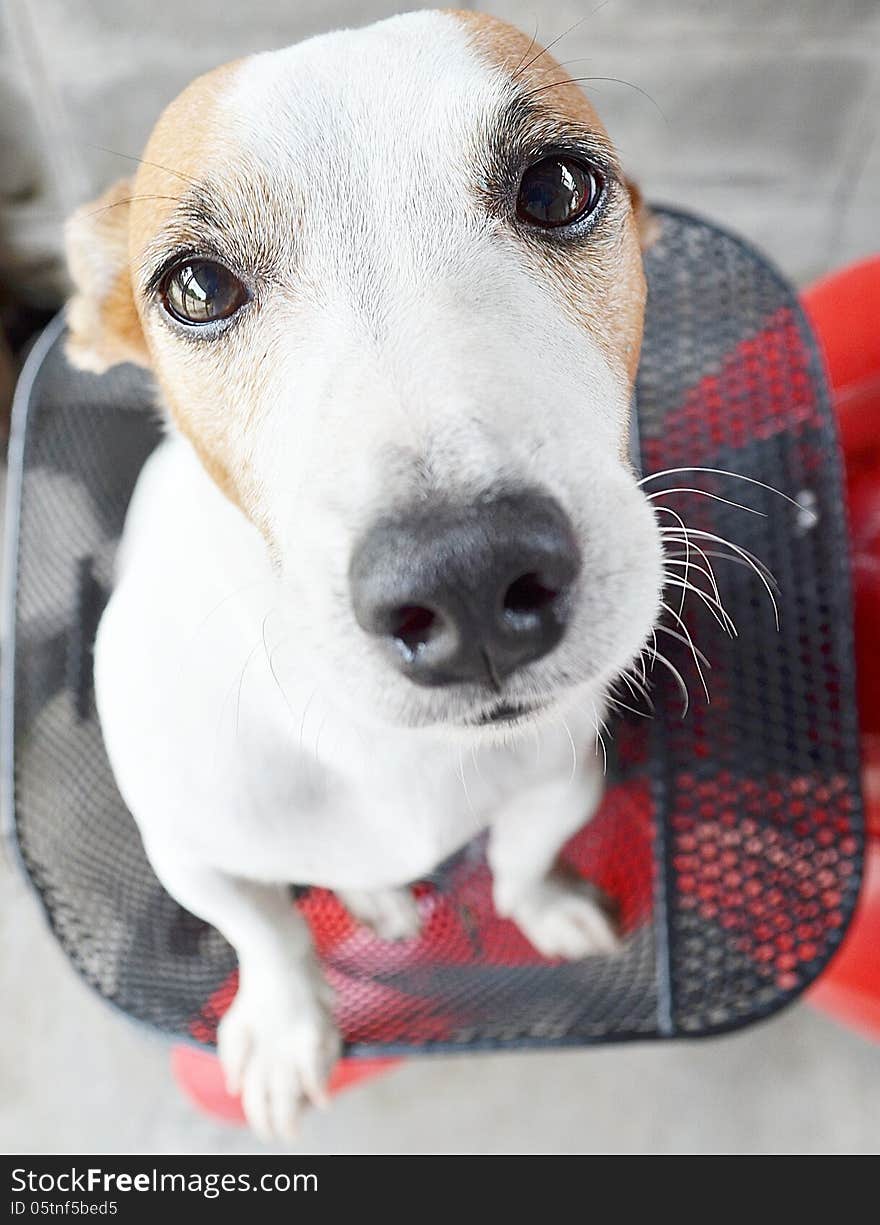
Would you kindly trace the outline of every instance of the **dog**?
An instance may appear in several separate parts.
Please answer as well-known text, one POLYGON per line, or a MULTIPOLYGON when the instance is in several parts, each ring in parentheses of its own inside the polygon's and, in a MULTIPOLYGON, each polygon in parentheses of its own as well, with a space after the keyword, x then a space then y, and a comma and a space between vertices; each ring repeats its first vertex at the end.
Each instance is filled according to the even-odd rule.
POLYGON ((131 361, 153 372, 167 436, 142 471, 127 515, 114 588, 95 642, 95 696, 111 765, 159 879, 182 906, 219 929, 237 951, 239 991, 218 1032, 226 1083, 260 1136, 292 1137, 307 1103, 322 1104, 340 1042, 306 924, 289 899, 291 881, 334 889, 352 914, 388 940, 415 936, 420 915, 409 886, 485 829, 495 904, 547 958, 611 954, 620 940, 601 896, 556 870, 559 848, 597 810, 604 781, 595 745, 610 685, 640 656, 661 611, 661 530, 628 460, 629 421, 646 294, 641 253, 651 222, 587 96, 535 41, 487 15, 440 10, 410 14, 251 57, 200 76, 161 114, 133 180, 118 184, 68 222, 67 246, 74 291, 68 310, 68 357, 92 372, 131 361))

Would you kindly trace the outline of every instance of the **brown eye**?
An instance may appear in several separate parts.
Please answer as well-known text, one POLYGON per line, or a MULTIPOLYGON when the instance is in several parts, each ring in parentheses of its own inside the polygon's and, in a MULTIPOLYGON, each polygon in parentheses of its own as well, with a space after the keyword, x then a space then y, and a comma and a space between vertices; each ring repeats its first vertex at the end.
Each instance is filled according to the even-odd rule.
POLYGON ((525 171, 520 184, 517 201, 517 215, 522 221, 544 228, 556 228, 570 224, 594 210, 601 196, 603 181, 598 172, 588 165, 575 159, 558 155, 544 158, 536 162, 525 171))
POLYGON ((162 302, 166 310, 175 318, 187 324, 204 324, 230 317, 247 301, 248 295, 244 285, 223 264, 205 259, 192 259, 178 265, 167 274, 162 285, 162 302))

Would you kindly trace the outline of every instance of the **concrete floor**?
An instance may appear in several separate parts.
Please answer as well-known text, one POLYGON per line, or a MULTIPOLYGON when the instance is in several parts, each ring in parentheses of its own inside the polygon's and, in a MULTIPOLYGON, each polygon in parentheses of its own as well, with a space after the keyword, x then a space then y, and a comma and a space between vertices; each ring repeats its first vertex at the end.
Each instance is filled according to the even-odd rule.
MULTIPOLYGON (((637 90, 606 82, 591 82, 597 103, 630 168, 650 196, 704 210, 756 240, 800 283, 880 245, 880 4, 875 0, 667 0, 613 0, 590 15, 554 49, 561 60, 589 59, 571 71, 627 79, 650 93, 663 114, 637 90)), ((768 1153, 877 1152, 880 1148, 880 1050, 799 1006, 779 1018, 734 1037, 698 1044, 629 1046, 560 1053, 415 1060, 389 1077, 346 1093, 327 1114, 308 1119, 301 1149, 308 1152, 531 1152, 768 1153)), ((181 1100, 171 1080, 165 1048, 117 1018, 78 981, 43 926, 34 901, 11 870, 0 866, 0 1151, 15 1152, 265 1153, 246 1132, 207 1122, 181 1100)), ((47 133, 60 114, 76 129, 66 150, 85 150, 87 141, 136 152, 144 119, 119 50, 127 21, 145 20, 141 6, 90 2, 82 23, 70 16, 80 3, 35 0, 11 8, 41 15, 29 55, 42 59, 57 94, 47 133), (103 70, 83 72, 83 61, 103 70)), ((230 59, 243 44, 289 41, 287 30, 273 36, 276 0, 255 3, 244 29, 239 5, 212 6, 211 41, 195 52, 180 32, 181 6, 159 0, 150 8, 150 37, 137 44, 151 70, 148 99, 195 72, 192 55, 230 59)), ((504 0, 492 9, 550 40, 597 7, 594 0, 504 0)), ((67 184, 118 174, 118 164, 89 149, 78 166, 67 165, 67 184)), ((351 0, 329 6, 328 24, 361 19, 363 6, 351 0)), ((303 7, 303 28, 314 28, 325 6, 303 7)), ((56 225, 50 210, 41 213, 43 227, 56 225)))
MULTIPOLYGON (((734 1037, 699 1043, 611 1047, 539 1054, 423 1058, 339 1097, 327 1113, 313 1113, 306 1121, 299 1151, 314 1153, 875 1153, 880 1152, 880 1050, 800 1006, 777 1018, 734 1037)), ((44 929, 33 898, 8 871, 0 873, 0 985, 4 1006, 0 1060, 0 1152, 15 1153, 247 1154, 269 1152, 244 1130, 208 1121, 182 1100, 171 1079, 166 1048, 116 1016, 77 979, 44 929)))

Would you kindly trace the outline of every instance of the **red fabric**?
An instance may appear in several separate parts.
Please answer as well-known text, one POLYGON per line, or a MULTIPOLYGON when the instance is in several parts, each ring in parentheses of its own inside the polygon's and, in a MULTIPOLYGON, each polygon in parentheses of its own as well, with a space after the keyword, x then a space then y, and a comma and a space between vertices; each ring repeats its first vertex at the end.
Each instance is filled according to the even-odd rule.
POLYGON ((809 991, 808 998, 815 1007, 876 1041, 880 1041, 880 839, 872 838, 867 849, 863 889, 857 912, 839 952, 830 966, 809 991))
POLYGON ((855 618, 858 664, 860 719, 863 734, 880 735, 880 535, 880 255, 846 269, 822 281, 804 293, 804 306, 823 345, 845 457, 855 598, 855 618))
MULTIPOLYGON (((823 347, 830 381, 837 400, 845 399, 859 388, 876 387, 880 379, 880 254, 833 274, 813 285, 803 294, 803 304, 823 347)), ((872 435, 874 446, 878 441, 875 430, 872 435)))
POLYGON ((855 624, 864 787, 868 837, 864 884, 859 908, 839 954, 808 995, 817 1007, 880 1041, 880 255, 850 267, 819 282, 804 294, 804 305, 824 350, 845 457, 855 604, 855 624))
MULTIPOLYGON (((219 1061, 212 1052, 182 1045, 172 1047, 171 1064, 173 1075, 188 1098, 205 1113, 234 1123, 245 1123, 244 1116, 239 1098, 230 1096, 226 1091, 219 1061)), ((392 1069, 400 1060, 389 1058, 370 1059, 341 1059, 331 1074, 329 1089, 333 1094, 392 1069)))

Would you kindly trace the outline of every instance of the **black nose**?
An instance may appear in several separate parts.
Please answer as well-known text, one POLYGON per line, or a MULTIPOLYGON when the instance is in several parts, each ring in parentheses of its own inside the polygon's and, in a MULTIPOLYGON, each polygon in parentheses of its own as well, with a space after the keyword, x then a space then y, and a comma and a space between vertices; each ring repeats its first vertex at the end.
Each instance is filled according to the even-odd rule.
POLYGON ((564 634, 572 586, 579 569, 579 555, 572 527, 560 506, 548 496, 528 491, 505 494, 464 506, 417 507, 397 518, 376 523, 357 547, 349 569, 354 615, 364 630, 384 641, 396 666, 419 685, 433 686, 480 681, 497 689, 514 670, 549 653, 564 634))

